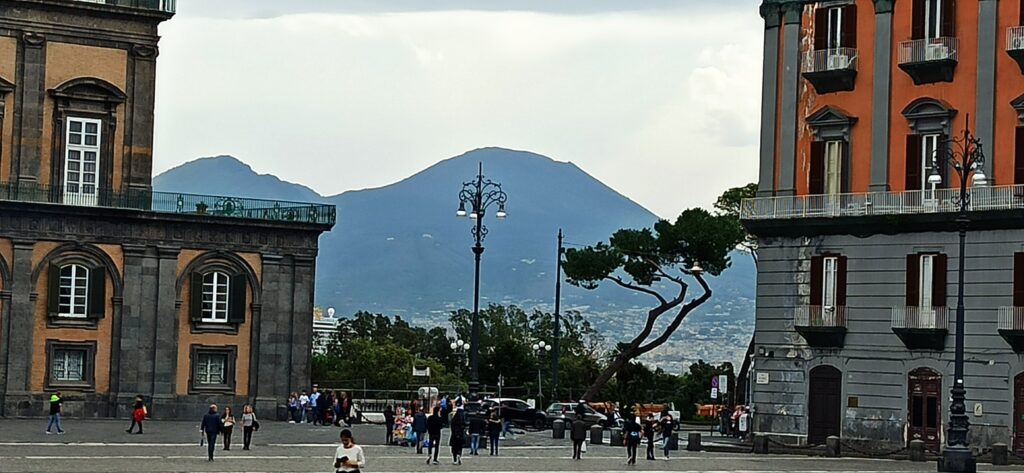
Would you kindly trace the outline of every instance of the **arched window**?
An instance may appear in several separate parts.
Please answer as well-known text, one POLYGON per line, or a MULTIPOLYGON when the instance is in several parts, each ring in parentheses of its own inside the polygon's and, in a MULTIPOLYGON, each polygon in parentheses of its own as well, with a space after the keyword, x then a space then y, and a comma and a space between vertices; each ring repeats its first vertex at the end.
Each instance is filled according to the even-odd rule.
POLYGON ((202 282, 202 321, 222 323, 228 321, 229 306, 228 305, 230 285, 230 278, 227 274, 217 271, 213 271, 203 275, 202 282))
POLYGON ((81 265, 75 264, 70 264, 60 267, 58 315, 62 317, 86 318, 88 313, 89 275, 89 269, 81 265))

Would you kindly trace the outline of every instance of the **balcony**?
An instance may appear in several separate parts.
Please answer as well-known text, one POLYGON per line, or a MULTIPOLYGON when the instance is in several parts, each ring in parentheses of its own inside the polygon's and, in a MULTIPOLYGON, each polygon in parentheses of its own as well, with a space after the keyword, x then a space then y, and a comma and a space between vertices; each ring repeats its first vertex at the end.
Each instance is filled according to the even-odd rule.
POLYGON ((811 347, 828 348, 843 348, 846 331, 846 311, 844 306, 833 307, 813 306, 797 307, 794 318, 794 328, 807 342, 811 347))
POLYGON ((818 94, 824 94, 842 91, 853 91, 857 72, 857 50, 853 48, 836 48, 822 50, 810 51, 806 56, 802 75, 815 89, 818 94))
POLYGON ((915 350, 943 350, 947 333, 948 309, 944 307, 932 307, 928 308, 907 306, 892 308, 892 330, 901 340, 908 349, 915 350))
POLYGON ((1015 352, 1020 353, 1024 352, 1024 307, 1001 307, 998 311, 998 332, 1011 346, 1015 352))
POLYGON ((1021 69, 1022 74, 1024 74, 1024 26, 1016 26, 1014 27, 1009 27, 1007 31, 1007 39, 1006 50, 1009 56, 1015 60, 1021 69))
POLYGON ((88 3, 108 5, 122 7, 156 11, 168 13, 175 13, 176 9, 176 0, 73 0, 79 2, 88 3))
POLYGON ((958 59, 959 42, 958 38, 948 37, 904 41, 899 45, 899 67, 911 77, 916 85, 940 82, 952 82, 958 59))
MULTIPOLYGON (((959 210, 956 201, 959 189, 938 189, 933 191, 896 191, 823 195, 782 196, 747 199, 741 203, 741 218, 745 220, 758 220, 855 217, 872 216, 951 213, 959 210)), ((975 187, 971 192, 970 211, 1024 210, 1024 185, 975 187)))
POLYGON ((215 218, 300 223, 322 225, 333 225, 336 220, 336 209, 333 205, 314 203, 304 203, 246 198, 132 190, 127 192, 118 192, 99 190, 96 195, 66 194, 63 188, 47 186, 33 183, 0 183, 0 202, 25 202, 71 206, 138 210, 163 214, 189 215, 215 218))

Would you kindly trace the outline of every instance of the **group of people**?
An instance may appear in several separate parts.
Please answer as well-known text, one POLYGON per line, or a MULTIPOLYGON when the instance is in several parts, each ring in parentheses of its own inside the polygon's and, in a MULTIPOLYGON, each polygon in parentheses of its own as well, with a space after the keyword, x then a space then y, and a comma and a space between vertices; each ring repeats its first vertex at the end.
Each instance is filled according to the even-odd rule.
MULTIPOLYGON (((56 391, 50 395, 49 402, 49 409, 48 422, 46 434, 51 434, 55 426, 57 434, 65 434, 61 419, 63 412, 63 406, 64 400, 60 391, 56 391)), ((132 434, 143 434, 143 423, 149 413, 143 395, 137 395, 133 400, 131 407, 131 423, 125 433, 132 434), (135 431, 136 426, 139 429, 135 431)))
POLYGON ((669 459, 671 447, 671 440, 678 426, 672 415, 665 413, 659 419, 650 413, 643 421, 638 417, 627 420, 623 428, 624 442, 627 449, 627 464, 635 465, 637 461, 637 453, 642 441, 647 440, 646 460, 656 460, 655 452, 656 434, 661 433, 661 444, 665 458, 669 459))
POLYGON ((310 423, 314 425, 333 425, 339 427, 343 424, 347 427, 351 427, 355 411, 352 399, 346 392, 320 391, 318 385, 314 384, 309 394, 304 390, 299 393, 292 392, 288 398, 289 423, 310 423))
POLYGON ((230 407, 225 407, 223 412, 219 412, 217 404, 211 404, 208 412, 203 418, 200 425, 201 438, 200 445, 206 443, 208 451, 208 461, 214 461, 214 453, 217 444, 218 436, 223 435, 224 450, 230 450, 233 427, 240 422, 243 429, 243 450, 250 450, 253 433, 259 430, 260 425, 252 406, 246 403, 239 418, 235 417, 230 407))
POLYGON ((439 464, 440 449, 444 441, 441 431, 449 429, 448 441, 453 464, 460 465, 467 446, 471 456, 479 455, 482 440, 486 439, 490 455, 495 456, 499 454, 499 444, 503 434, 506 430, 506 422, 499 414, 498 408, 494 408, 485 413, 468 414, 465 409, 465 398, 459 396, 453 399, 444 398, 428 409, 421 406, 415 401, 408 410, 400 407, 396 410, 391 405, 386 406, 384 412, 385 426, 387 430, 386 441, 387 445, 402 444, 416 447, 417 455, 427 451, 426 464, 439 464))
POLYGON ((724 408, 719 412, 719 431, 723 436, 728 435, 738 438, 745 439, 750 432, 750 423, 751 412, 748 406, 738 405, 732 410, 724 408))

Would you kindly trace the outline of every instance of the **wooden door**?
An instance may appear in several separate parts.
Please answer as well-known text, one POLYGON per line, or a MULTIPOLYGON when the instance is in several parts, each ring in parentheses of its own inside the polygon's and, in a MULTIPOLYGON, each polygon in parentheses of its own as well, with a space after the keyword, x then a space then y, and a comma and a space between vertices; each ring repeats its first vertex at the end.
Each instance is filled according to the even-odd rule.
POLYGON ((908 442, 914 440, 922 440, 930 450, 938 451, 941 443, 942 414, 941 407, 941 375, 933 370, 926 368, 917 368, 909 374, 908 385, 908 442))
POLYGON ((1024 455, 1024 373, 1020 373, 1015 377, 1014 388, 1014 426, 1013 451, 1018 455, 1024 455))
POLYGON ((842 373, 834 367, 825 365, 811 369, 808 393, 808 445, 815 445, 824 444, 827 436, 840 436, 841 432, 842 408, 842 373))

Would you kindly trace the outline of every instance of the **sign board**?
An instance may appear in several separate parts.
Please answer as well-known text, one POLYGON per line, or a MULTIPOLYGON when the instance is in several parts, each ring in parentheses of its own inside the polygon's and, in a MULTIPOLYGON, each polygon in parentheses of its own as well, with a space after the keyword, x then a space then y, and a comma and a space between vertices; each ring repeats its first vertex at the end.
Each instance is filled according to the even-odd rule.
POLYGON ((728 375, 718 375, 719 383, 719 390, 723 395, 728 393, 728 375))
POLYGON ((412 372, 412 376, 417 377, 430 377, 431 375, 430 366, 414 366, 412 372))
POLYGON ((769 384, 769 373, 767 372, 758 372, 756 375, 756 384, 762 385, 765 384, 769 384))
POLYGON ((711 378, 711 389, 715 389, 719 388, 719 377, 716 376, 711 378))
POLYGON ((719 388, 715 387, 714 386, 711 390, 711 397, 713 401, 719 397, 719 388))

